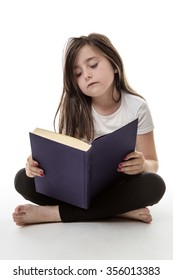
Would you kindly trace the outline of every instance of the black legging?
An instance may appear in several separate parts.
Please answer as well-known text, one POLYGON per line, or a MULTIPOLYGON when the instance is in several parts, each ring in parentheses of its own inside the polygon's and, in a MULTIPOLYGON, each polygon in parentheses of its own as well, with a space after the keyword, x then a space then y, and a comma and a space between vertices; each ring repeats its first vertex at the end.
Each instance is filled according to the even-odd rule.
POLYGON ((21 169, 15 176, 15 187, 18 192, 27 200, 39 205, 59 205, 59 209, 61 218, 63 222, 73 222, 97 219, 114 217, 120 214, 137 209, 153 205, 159 202, 163 195, 165 191, 165 184, 163 180, 159 175, 152 173, 144 173, 137 175, 129 176, 131 175, 125 175, 122 181, 116 185, 112 185, 108 187, 102 192, 93 199, 90 206, 87 210, 74 206, 68 204, 46 196, 36 192, 35 187, 34 179, 26 176, 25 169, 21 169))

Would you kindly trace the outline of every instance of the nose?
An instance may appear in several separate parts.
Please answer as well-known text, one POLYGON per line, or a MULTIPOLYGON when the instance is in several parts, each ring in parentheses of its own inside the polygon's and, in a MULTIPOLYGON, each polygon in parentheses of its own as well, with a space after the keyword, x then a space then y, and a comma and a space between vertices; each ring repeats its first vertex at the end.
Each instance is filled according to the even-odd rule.
POLYGON ((91 72, 87 70, 87 71, 84 72, 84 77, 86 80, 90 80, 88 79, 92 78, 92 73, 91 72))

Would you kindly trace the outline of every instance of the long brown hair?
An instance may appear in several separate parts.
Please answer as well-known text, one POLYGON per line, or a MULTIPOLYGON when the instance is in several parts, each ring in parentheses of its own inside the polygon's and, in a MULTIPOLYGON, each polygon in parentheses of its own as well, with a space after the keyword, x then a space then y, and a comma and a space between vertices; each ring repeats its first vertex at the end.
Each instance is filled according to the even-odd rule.
POLYGON ((54 120, 54 128, 56 131, 55 126, 56 118, 59 111, 60 111, 59 122, 59 132, 62 133, 62 132, 70 136, 76 137, 81 139, 85 137, 89 140, 92 140, 94 136, 94 126, 91 109, 91 97, 87 96, 82 93, 80 89, 77 85, 75 81, 74 70, 74 65, 76 57, 79 51, 83 46, 88 45, 96 47, 110 62, 113 68, 117 70, 114 80, 115 86, 118 91, 124 90, 128 93, 138 95, 130 86, 127 81, 124 70, 123 62, 119 54, 109 39, 105 36, 101 34, 96 33, 92 33, 87 36, 76 37, 69 38, 65 51, 65 56, 63 74, 63 90, 60 102, 55 115, 54 120))

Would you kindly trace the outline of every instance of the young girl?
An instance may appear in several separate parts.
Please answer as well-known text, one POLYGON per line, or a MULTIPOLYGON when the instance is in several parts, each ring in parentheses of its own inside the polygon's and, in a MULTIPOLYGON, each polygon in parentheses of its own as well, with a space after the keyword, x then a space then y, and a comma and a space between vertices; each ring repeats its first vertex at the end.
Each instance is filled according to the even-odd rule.
POLYGON ((18 205, 13 214, 14 222, 19 226, 28 224, 50 222, 74 222, 115 217, 128 218, 150 223, 152 219, 150 212, 147 206, 151 206, 159 202, 165 191, 165 184, 162 178, 156 174, 158 169, 158 161, 155 147, 153 131, 153 121, 146 101, 131 88, 126 79, 122 59, 108 38, 100 34, 91 34, 88 36, 82 36, 78 38, 71 38, 66 48, 64 68, 64 80, 63 92, 61 100, 55 116, 54 125, 58 112, 60 112, 59 128, 59 132, 90 142, 97 137, 111 132, 137 118, 139 119, 136 145, 135 151, 126 155, 123 161, 118 164, 118 171, 123 174, 122 179, 118 184, 109 186, 92 200, 91 206, 87 210, 76 207, 35 192, 34 176, 44 176, 44 171, 34 159, 30 155, 27 160, 26 168, 21 170, 16 174, 15 181, 15 188, 24 198, 35 204, 18 205))

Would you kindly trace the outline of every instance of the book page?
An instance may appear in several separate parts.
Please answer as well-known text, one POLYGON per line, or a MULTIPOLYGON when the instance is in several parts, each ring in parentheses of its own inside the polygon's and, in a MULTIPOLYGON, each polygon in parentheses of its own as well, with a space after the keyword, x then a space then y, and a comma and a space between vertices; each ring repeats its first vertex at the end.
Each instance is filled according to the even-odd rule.
POLYGON ((53 141, 69 146, 83 151, 88 151, 91 147, 91 145, 86 143, 83 141, 73 137, 58 133, 57 133, 43 129, 39 128, 37 128, 32 132, 35 134, 53 141))

